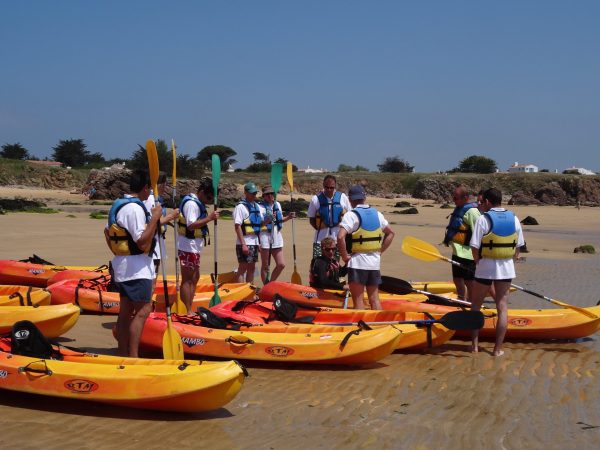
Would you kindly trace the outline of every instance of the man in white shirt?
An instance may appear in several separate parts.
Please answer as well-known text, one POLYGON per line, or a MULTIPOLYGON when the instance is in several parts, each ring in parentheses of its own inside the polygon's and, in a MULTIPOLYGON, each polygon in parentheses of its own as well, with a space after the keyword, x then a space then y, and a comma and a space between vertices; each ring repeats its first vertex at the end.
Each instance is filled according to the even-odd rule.
MULTIPOLYGON (((476 265, 475 278, 473 286, 472 309, 479 311, 492 283, 495 289, 494 298, 498 314, 495 345, 492 356, 500 356, 504 353, 502 347, 508 323, 508 297, 511 284, 515 275, 514 261, 518 258, 519 250, 524 244, 522 229, 518 218, 511 212, 501 207, 502 195, 498 189, 492 188, 484 191, 482 207, 484 212, 476 222, 470 244, 476 265)), ((479 330, 474 330, 472 334, 472 351, 476 353, 479 349, 478 344, 479 330)))
MULTIPOLYGON (((315 229, 315 233, 313 247, 313 259, 322 255, 320 241, 327 236, 337 239, 340 223, 344 214, 352 208, 349 200, 345 193, 336 190, 337 186, 337 182, 335 176, 331 175, 326 175, 323 181, 323 190, 318 194, 313 196, 308 208, 308 215, 311 226, 315 229)), ((340 256, 336 254, 336 260, 340 256)))
POLYGON ((123 356, 138 357, 139 342, 146 319, 151 311, 152 283, 154 276, 154 269, 152 256, 157 227, 162 215, 162 207, 156 204, 149 213, 143 203, 150 194, 150 180, 147 172, 138 170, 132 173, 130 181, 130 194, 116 200, 110 210, 108 225, 105 229, 105 235, 108 246, 115 255, 112 261, 114 281, 120 296, 120 310, 117 323, 117 334, 119 354, 123 356))
POLYGON ((350 188, 348 196, 353 209, 343 216, 337 238, 337 244, 342 260, 347 264, 348 270, 347 278, 355 309, 364 309, 363 296, 366 287, 371 309, 381 309, 378 292, 378 287, 381 282, 380 268, 381 254, 389 247, 393 240, 394 234, 384 216, 374 208, 365 203, 366 195, 362 186, 356 185, 350 188))
POLYGON ((236 254, 238 262, 237 277, 237 282, 241 283, 246 282, 253 283, 255 267, 259 254, 259 238, 260 230, 263 224, 263 216, 259 206, 256 201, 258 190, 254 182, 248 182, 244 187, 244 198, 236 206, 233 213, 233 217, 236 236, 236 254))

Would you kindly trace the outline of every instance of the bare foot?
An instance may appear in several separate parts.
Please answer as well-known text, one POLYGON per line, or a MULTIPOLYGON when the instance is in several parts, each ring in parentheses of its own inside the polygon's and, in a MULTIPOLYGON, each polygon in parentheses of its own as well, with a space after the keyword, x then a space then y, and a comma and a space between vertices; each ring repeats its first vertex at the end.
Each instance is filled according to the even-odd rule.
POLYGON ((470 352, 473 353, 478 353, 479 351, 479 347, 477 346, 471 346, 470 348, 470 352))
POLYGON ((504 355, 504 351, 502 350, 498 350, 500 351, 495 351, 493 352, 493 356, 498 357, 504 355))

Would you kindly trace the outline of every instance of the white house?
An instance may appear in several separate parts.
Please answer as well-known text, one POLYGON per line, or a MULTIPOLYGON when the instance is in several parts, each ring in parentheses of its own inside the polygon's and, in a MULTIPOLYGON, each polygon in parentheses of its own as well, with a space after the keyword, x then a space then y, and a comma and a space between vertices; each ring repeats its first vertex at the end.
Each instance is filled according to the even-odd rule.
POLYGON ((573 167, 564 170, 567 172, 574 173, 576 173, 575 172, 581 175, 594 175, 596 174, 592 171, 584 168, 577 168, 573 166, 573 167))
POLYGON ((520 164, 516 161, 508 170, 508 172, 515 173, 537 173, 539 170, 538 166, 531 164, 520 164))
POLYGON ((308 167, 304 169, 299 168, 298 170, 299 172, 312 173, 323 173, 328 172, 328 170, 323 168, 317 169, 310 168, 310 166, 306 166, 308 167))

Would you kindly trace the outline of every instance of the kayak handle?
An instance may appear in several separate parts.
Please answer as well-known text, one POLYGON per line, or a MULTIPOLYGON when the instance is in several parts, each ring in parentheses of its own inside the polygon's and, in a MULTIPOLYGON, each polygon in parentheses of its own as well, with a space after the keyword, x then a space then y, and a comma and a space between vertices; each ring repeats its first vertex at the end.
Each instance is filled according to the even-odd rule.
POLYGON ((54 373, 49 369, 45 360, 41 360, 32 362, 23 367, 19 367, 18 370, 19 373, 27 372, 32 373, 37 373, 44 374, 50 376, 54 373), (29 367, 33 364, 34 364, 38 365, 38 363, 43 363, 44 367, 43 369, 35 367, 29 367))
POLYGON ((232 336, 230 336, 225 339, 225 341, 234 345, 239 345, 241 346, 250 344, 254 344, 255 342, 251 339, 245 338, 243 335, 241 338, 237 338, 232 336))

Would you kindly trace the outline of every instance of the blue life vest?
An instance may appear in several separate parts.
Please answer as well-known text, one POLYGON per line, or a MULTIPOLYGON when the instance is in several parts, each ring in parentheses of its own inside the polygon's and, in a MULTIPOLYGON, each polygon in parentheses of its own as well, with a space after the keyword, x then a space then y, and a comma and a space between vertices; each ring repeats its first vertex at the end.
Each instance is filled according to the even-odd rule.
MULTIPOLYGON (((137 204, 143 209, 146 220, 146 225, 149 221, 151 216, 144 204, 138 197, 123 197, 114 201, 109 212, 108 223, 109 247, 113 253, 118 256, 138 255, 144 253, 137 245, 128 231, 117 224, 117 214, 123 207, 131 203, 137 204)), ((150 255, 154 252, 155 239, 154 239, 150 249, 147 253, 150 255)))
POLYGON ((257 236, 260 232, 262 224, 262 218, 258 204, 255 202, 249 202, 244 199, 240 203, 244 205, 247 209, 249 213, 249 217, 245 219, 241 225, 243 235, 256 234, 257 236))
POLYGON ((207 217, 208 214, 205 205, 192 195, 185 195, 180 204, 180 213, 178 221, 178 234, 189 239, 204 238, 206 246, 210 243, 208 238, 209 232, 208 224, 206 224, 200 228, 190 230, 187 226, 187 221, 183 213, 185 204, 189 201, 193 201, 199 208, 199 219, 203 219, 207 217))
POLYGON ((477 202, 471 202, 455 208, 450 217, 449 223, 446 228, 446 232, 443 244, 448 245, 451 241, 461 245, 467 245, 468 247, 472 234, 472 230, 464 222, 464 217, 467 211, 478 206, 477 202))
POLYGON ((323 192, 319 193, 317 197, 320 205, 316 216, 318 229, 331 228, 339 225, 340 222, 345 211, 341 204, 341 197, 342 193, 336 190, 330 204, 330 200, 323 192))
POLYGON ((271 232, 273 228, 274 223, 279 231, 281 231, 283 224, 283 218, 282 211, 278 207, 276 202, 272 205, 264 201, 260 203, 265 209, 267 213, 267 216, 272 217, 272 221, 264 225, 261 229, 263 231, 267 231, 271 232))
POLYGON ((514 213, 506 210, 500 211, 491 210, 483 214, 491 225, 490 231, 482 237, 479 253, 482 258, 499 259, 508 259, 513 257, 516 252, 518 235, 516 229, 514 213))
POLYGON ((357 215, 359 219, 359 226, 357 230, 350 234, 346 234, 346 243, 347 251, 353 253, 367 253, 380 251, 382 246, 384 235, 381 227, 377 210, 371 206, 367 208, 354 208, 351 212, 357 215))

